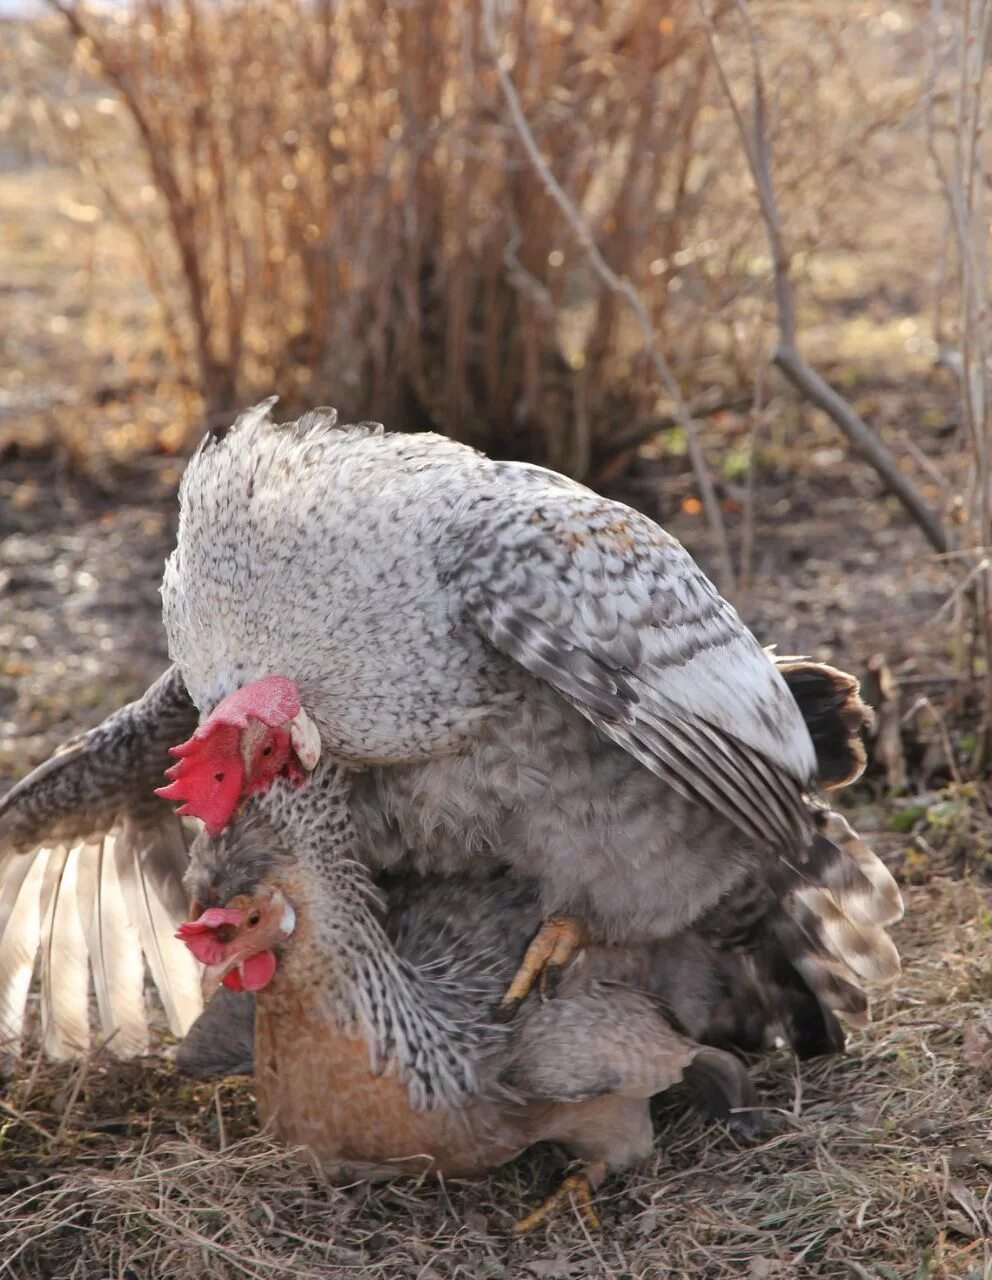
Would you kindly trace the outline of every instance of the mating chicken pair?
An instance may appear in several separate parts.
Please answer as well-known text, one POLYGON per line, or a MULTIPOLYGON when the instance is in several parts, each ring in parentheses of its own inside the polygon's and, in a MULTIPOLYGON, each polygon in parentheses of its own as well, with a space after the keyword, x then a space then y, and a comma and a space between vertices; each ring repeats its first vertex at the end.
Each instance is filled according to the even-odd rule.
MULTIPOLYGON (((0 804, 0 1023, 18 1037, 35 952, 41 947, 45 1041, 53 1053, 78 1052, 87 1042, 86 992, 91 964, 102 1026, 117 1051, 138 1051, 147 1039, 140 979, 144 952, 175 1030, 185 1030, 197 1005, 189 954, 162 927, 178 912, 188 848, 181 824, 151 792, 171 746, 176 760, 162 794, 221 839, 246 803, 267 826, 223 861, 239 878, 199 875, 200 951, 224 958, 230 931, 257 928, 236 898, 281 885, 288 936, 242 958, 242 984, 259 985, 260 1035, 268 1000, 306 1006, 293 992, 293 955, 303 957, 334 1045, 349 1041, 355 1115, 384 1106, 395 1142, 347 1150, 364 1163, 404 1157, 432 1131, 447 1150, 441 1117, 477 1115, 477 1134, 503 1131, 482 1164, 554 1130, 519 1117, 591 1106, 591 1088, 603 1113, 645 1115, 644 1097, 686 1067, 722 1061, 728 1099, 748 1096, 736 1069, 697 1046, 752 1047, 776 1024, 802 1054, 839 1050, 844 1038, 835 1014, 863 1015, 862 978, 893 976, 898 962, 884 929, 902 909, 892 877, 840 819, 817 806, 816 791, 857 774, 861 709, 853 680, 811 663, 772 662, 681 547, 647 518, 540 468, 494 461, 437 436, 392 436, 368 425, 339 429, 328 410, 276 427, 265 404, 204 441, 182 481, 179 539, 163 580, 164 620, 175 665, 140 699, 43 765, 0 804), (594 944, 553 1001, 525 1003, 505 1031, 491 1025, 495 996, 535 931, 540 960, 549 916, 577 918, 594 944), (652 1026, 640 1067, 612 1066, 609 1086, 546 1077, 564 1018, 596 1061, 597 1005, 619 1007, 621 990, 652 1026), (479 996, 454 996, 468 970, 440 962, 428 939, 449 913, 479 996), (496 957, 479 944, 493 915, 501 922, 496 957), (387 887, 385 909, 369 891, 369 873, 387 887)), ((274 1035, 276 1066, 259 1056, 256 1068, 274 1078, 294 1067, 293 1038, 274 1035)), ((339 1108, 326 1133, 331 1146, 372 1120, 345 1123, 339 1108)))
MULTIPOLYGON (((336 827, 341 844, 331 857, 320 836, 286 850, 265 819, 247 816, 216 840, 202 834, 193 846, 186 884, 198 915, 178 933, 203 964, 206 995, 221 985, 255 993, 255 1002, 220 997, 195 1024, 177 1054, 180 1068, 200 1077, 254 1069, 260 1117, 283 1142, 307 1148, 336 1177, 378 1179, 425 1172, 468 1177, 505 1162, 535 1142, 554 1140, 583 1162, 548 1202, 517 1226, 534 1227, 567 1191, 576 1194, 589 1225, 595 1222, 588 1196, 605 1173, 647 1157, 654 1141, 648 1100, 682 1080, 707 1114, 750 1128, 758 1101, 743 1064, 727 1049, 754 1050, 784 1029, 800 1051, 818 1052, 829 1046, 809 1036, 809 1000, 799 1000, 800 1016, 790 1019, 788 991, 801 983, 775 972, 775 961, 745 944, 716 946, 692 928, 655 944, 586 947, 557 979, 553 1000, 529 993, 510 1022, 493 1018, 506 1008, 506 991, 542 922, 536 883, 504 874, 491 878, 383 875, 372 906, 382 933, 382 956, 395 955, 417 983, 417 1004, 404 1012, 413 1019, 428 1010, 469 1046, 476 1092, 460 1106, 415 1110, 396 1073, 371 1066, 361 984, 372 981, 341 927, 341 909, 373 891, 355 860, 354 832, 344 813, 336 827)), ((848 679, 829 668, 802 662, 787 670, 805 696, 817 689, 820 737, 853 767, 861 746, 856 731, 864 712, 848 679)), ((869 868, 873 858, 838 814, 823 813, 824 841, 840 857, 869 868)), ((820 988, 842 965, 842 947, 833 955, 808 956, 807 973, 820 988)), ((344 777, 310 781, 344 804, 349 787, 344 777)), ((837 1034, 828 998, 820 997, 819 1018, 837 1034)), ((881 961, 873 954, 861 968, 873 973, 881 961)), ((846 1012, 858 1014, 843 986, 846 1012)))

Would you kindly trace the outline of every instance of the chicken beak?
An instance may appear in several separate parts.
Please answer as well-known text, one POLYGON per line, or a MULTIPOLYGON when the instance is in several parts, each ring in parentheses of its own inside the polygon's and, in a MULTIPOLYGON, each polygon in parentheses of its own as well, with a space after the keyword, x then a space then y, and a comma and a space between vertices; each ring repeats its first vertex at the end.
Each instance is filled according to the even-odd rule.
POLYGON ((311 717, 302 708, 288 723, 288 729, 292 746, 300 763, 308 772, 312 772, 320 759, 321 749, 321 742, 318 729, 311 717))
POLYGON ((238 958, 232 958, 212 966, 205 966, 201 978, 201 993, 204 1004, 206 1005, 222 984, 224 979, 240 962, 238 958))

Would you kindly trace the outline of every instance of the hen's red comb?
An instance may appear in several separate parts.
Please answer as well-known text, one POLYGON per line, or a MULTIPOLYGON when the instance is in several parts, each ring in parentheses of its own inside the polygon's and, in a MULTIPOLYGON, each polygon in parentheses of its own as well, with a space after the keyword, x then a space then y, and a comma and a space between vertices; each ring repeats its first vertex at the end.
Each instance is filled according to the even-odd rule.
POLYGON ((208 908, 197 920, 184 922, 176 931, 176 937, 184 943, 196 958, 206 965, 215 965, 223 960, 228 945, 217 937, 217 930, 224 925, 240 926, 244 914, 239 910, 227 908, 208 908))

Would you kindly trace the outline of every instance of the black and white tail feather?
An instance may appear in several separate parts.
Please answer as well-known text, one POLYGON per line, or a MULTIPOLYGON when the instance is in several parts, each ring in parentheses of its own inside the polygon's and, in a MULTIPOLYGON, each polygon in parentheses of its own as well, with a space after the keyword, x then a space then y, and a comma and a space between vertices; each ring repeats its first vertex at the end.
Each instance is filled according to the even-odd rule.
MULTIPOLYGON (((770 920, 765 959, 779 992, 785 1029, 796 1050, 804 1056, 843 1049, 844 1037, 835 1015, 839 1014, 856 1026, 865 1023, 869 1001, 862 983, 890 984, 901 972, 898 952, 886 930, 901 918, 904 906, 897 884, 888 869, 838 812, 810 804, 815 832, 800 863, 784 866, 778 893, 779 909, 770 920)), ((873 722, 872 710, 861 700, 856 679, 834 668, 802 658, 772 657, 802 712, 816 749, 819 786, 828 789, 854 782, 864 769, 866 758, 861 732, 873 722)))
POLYGON ((191 733, 198 717, 175 668, 170 668, 139 700, 122 708, 94 729, 67 742, 0 800, 0 1055, 17 1054, 23 1038, 33 974, 40 969, 42 1039, 46 1054, 56 1059, 77 1057, 99 1041, 120 1058, 140 1054, 149 1048, 149 1023, 145 992, 146 966, 157 988, 171 1031, 182 1036, 201 1010, 198 968, 186 948, 172 936, 187 907, 180 881, 188 859, 190 831, 153 792, 169 759, 167 747, 191 733), (96 1005, 97 1038, 89 1016, 91 983, 96 1005))

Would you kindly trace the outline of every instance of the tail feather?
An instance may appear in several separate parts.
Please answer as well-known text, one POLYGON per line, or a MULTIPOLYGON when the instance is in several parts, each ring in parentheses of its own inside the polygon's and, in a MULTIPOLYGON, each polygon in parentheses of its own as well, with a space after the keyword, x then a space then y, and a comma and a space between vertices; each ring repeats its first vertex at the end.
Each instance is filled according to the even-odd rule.
POLYGON ((816 815, 819 831, 801 868, 790 869, 769 928, 769 946, 777 982, 784 988, 782 959, 826 1012, 839 1014, 856 1025, 865 1023, 869 1001, 861 983, 891 983, 900 973, 899 955, 885 928, 902 916, 902 900, 892 875, 839 814, 824 810, 816 815))
POLYGON ((818 783, 825 788, 837 788, 853 782, 864 770, 867 757, 861 732, 874 723, 874 712, 860 697, 860 686, 856 678, 831 666, 802 658, 769 655, 787 684, 802 714, 813 741, 818 765, 818 783))
POLYGON ((815 994, 819 1002, 829 1011, 843 1016, 844 1021, 856 1027, 866 1027, 869 1017, 869 1006, 867 994, 857 983, 850 971, 842 964, 824 957, 815 957, 800 954, 796 959, 795 966, 807 987, 815 994))
POLYGON ((843 912, 829 893, 815 888, 804 888, 795 893, 790 912, 808 938, 814 939, 827 954, 844 964, 856 977, 868 982, 887 983, 897 977, 901 969, 898 953, 892 941, 880 926, 860 924, 852 920, 843 912))
POLYGON ((816 932, 812 934, 800 926, 789 916, 775 928, 775 938, 780 954, 786 957, 790 966, 800 975, 804 983, 825 1007, 841 1015, 856 1025, 863 1025, 868 1013, 868 996, 859 984, 857 976, 843 961, 827 953, 816 932))
POLYGON ((813 859, 818 859, 817 873, 811 877, 832 893, 846 914, 855 921, 884 926, 892 925, 902 918, 904 906, 899 888, 893 876, 877 856, 857 834, 843 816, 835 811, 823 810, 815 815, 821 839, 814 841, 813 859))

